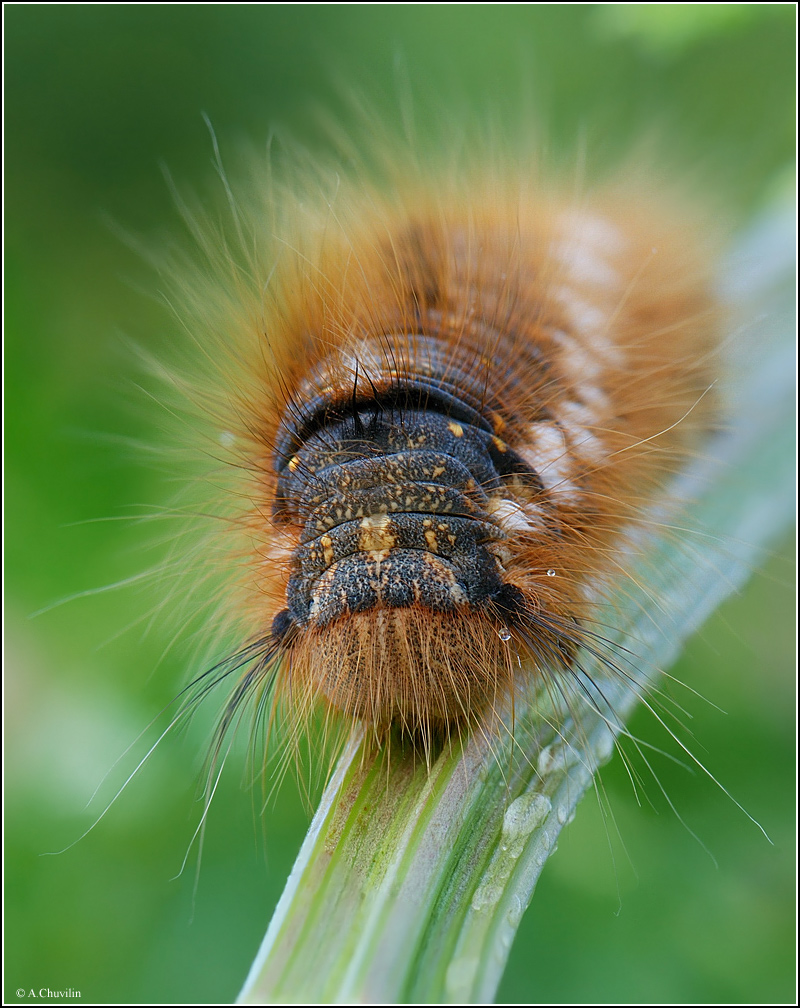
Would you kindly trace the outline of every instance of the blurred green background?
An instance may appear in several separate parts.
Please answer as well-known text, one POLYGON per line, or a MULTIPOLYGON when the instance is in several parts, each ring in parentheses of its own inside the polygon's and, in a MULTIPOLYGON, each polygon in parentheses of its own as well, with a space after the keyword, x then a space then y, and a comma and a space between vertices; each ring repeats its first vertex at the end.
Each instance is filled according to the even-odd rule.
MULTIPOLYGON (((308 810, 289 784, 261 817, 245 786, 242 759, 226 773, 209 818, 201 867, 175 878, 200 815, 195 786, 211 709, 184 735, 169 738, 92 833, 58 856, 41 856, 73 842, 104 807, 83 807, 113 762, 172 698, 193 667, 193 630, 154 610, 161 590, 148 582, 81 597, 31 619, 31 614, 55 600, 132 577, 162 557, 152 524, 115 520, 166 504, 174 493, 172 474, 139 447, 163 443, 164 419, 137 387, 139 373, 125 336, 158 354, 181 337, 179 327, 153 294, 158 284, 104 220, 149 237, 180 230, 160 162, 183 184, 202 186, 212 173, 212 150, 201 112, 213 121, 224 153, 245 138, 261 143, 273 121, 325 151, 309 110, 315 103, 346 117, 330 83, 338 75, 365 93, 392 123, 405 80, 417 96, 465 110, 493 108, 511 124, 530 102, 543 110, 556 148, 587 134, 603 156, 658 126, 678 159, 712 180, 735 216, 744 220, 768 203, 787 177, 794 149, 794 5, 20 5, 6 6, 6 434, 7 666, 6 1002, 15 1003, 15 989, 76 989, 90 1002, 227 1002, 236 997, 307 827, 308 810)), ((727 712, 682 694, 693 715, 694 750, 771 835, 771 847, 714 783, 661 760, 659 777, 684 819, 719 861, 714 864, 650 783, 652 804, 639 807, 618 759, 602 775, 613 823, 588 796, 546 871, 520 932, 497 1000, 511 1002, 788 1002, 794 1000, 794 839, 792 595, 789 544, 782 545, 742 595, 730 601, 690 645, 675 674, 727 712)), ((114 770, 101 791, 107 801, 157 736, 154 728, 114 770)), ((641 714, 632 727, 643 738, 654 737, 652 719, 641 714)))

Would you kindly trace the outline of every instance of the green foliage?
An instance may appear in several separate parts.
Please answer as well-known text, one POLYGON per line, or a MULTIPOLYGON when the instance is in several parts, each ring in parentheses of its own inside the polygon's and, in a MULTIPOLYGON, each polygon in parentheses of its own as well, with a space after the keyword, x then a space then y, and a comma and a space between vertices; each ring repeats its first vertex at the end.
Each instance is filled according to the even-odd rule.
POLYGON ((730 33, 745 31, 752 26, 756 28, 766 15, 782 18, 785 32, 793 31, 793 13, 791 4, 777 4, 769 5, 736 3, 632 4, 600 4, 596 6, 595 16, 600 29, 612 37, 630 37, 640 44, 646 52, 658 57, 670 58, 705 40, 713 41, 730 33))

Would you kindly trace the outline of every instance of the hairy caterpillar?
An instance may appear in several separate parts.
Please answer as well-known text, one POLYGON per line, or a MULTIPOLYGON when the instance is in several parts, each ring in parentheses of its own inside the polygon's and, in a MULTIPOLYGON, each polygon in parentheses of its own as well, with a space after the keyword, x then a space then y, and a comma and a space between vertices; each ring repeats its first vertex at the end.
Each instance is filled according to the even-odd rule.
MULTIPOLYGON (((220 318, 240 323, 233 343, 245 369, 237 365, 225 435, 245 472, 250 511, 239 520, 250 536, 251 639, 234 664, 247 664, 229 700, 217 733, 216 750, 250 698, 272 723, 279 708, 295 733, 315 708, 367 722, 379 741, 391 725, 427 750, 433 738, 488 723, 517 688, 522 661, 533 684, 569 677, 576 648, 603 645, 602 619, 587 601, 588 590, 619 569, 626 529, 711 421, 710 398, 718 312, 709 286, 710 243, 684 213, 640 183, 634 197, 611 185, 576 199, 559 187, 506 167, 398 181, 387 190, 337 179, 334 196, 291 211, 267 241, 264 209, 234 207, 241 246, 256 249, 247 264, 235 264, 235 304, 224 294, 220 318)), ((219 266, 220 254, 205 235, 202 244, 219 266)))

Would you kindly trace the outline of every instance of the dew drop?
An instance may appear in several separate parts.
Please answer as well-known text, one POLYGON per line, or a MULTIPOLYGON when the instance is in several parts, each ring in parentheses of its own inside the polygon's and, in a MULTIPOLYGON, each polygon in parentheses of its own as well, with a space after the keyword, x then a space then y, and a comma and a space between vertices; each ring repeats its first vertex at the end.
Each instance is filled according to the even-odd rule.
POLYGON ((493 910, 501 898, 503 891, 501 886, 486 882, 479 886, 473 896, 471 903, 472 910, 476 912, 485 912, 493 910))
POLYGON ((507 627, 503 627, 498 631, 498 635, 503 642, 507 641, 511 639, 511 634, 507 627))
POLYGON ((553 569, 548 569, 546 573, 548 577, 552 577, 556 576, 556 571, 553 569))
POLYGON ((521 841, 523 845, 528 836, 545 821, 551 809, 551 802, 546 796, 538 794, 527 794, 519 797, 509 806, 504 815, 502 834, 503 841, 510 847, 521 841))

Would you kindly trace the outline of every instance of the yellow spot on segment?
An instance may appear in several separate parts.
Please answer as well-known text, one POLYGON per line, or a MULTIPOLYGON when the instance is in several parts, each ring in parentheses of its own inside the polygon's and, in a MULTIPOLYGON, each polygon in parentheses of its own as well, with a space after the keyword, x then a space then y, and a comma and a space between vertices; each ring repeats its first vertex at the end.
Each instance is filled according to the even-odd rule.
POLYGON ((436 533, 430 530, 426 530, 424 534, 426 542, 431 550, 431 551, 435 552, 439 551, 438 543, 436 533))
POLYGON ((448 424, 448 428, 455 437, 459 437, 463 436, 463 428, 459 424, 454 421, 450 421, 448 424))
POLYGON ((490 419, 494 432, 499 435, 506 427, 506 422, 498 413, 492 413, 490 419))
POLYGON ((431 478, 436 478, 442 474, 445 470, 445 466, 435 466, 431 473, 431 478))
POLYGON ((288 464, 288 468, 290 472, 295 472, 299 464, 297 456, 293 456, 290 460, 288 464))
POLYGON ((492 438, 493 443, 499 452, 504 453, 508 450, 508 446, 500 438, 496 436, 492 438))
POLYGON ((333 545, 331 537, 327 535, 321 537, 320 542, 323 548, 323 556, 325 564, 329 566, 333 563, 334 557, 333 545))
POLYGON ((397 539, 395 534, 391 530, 393 521, 385 514, 380 514, 363 518, 360 523, 361 531, 359 535, 358 546, 360 550, 370 553, 388 551, 395 547, 397 539))

